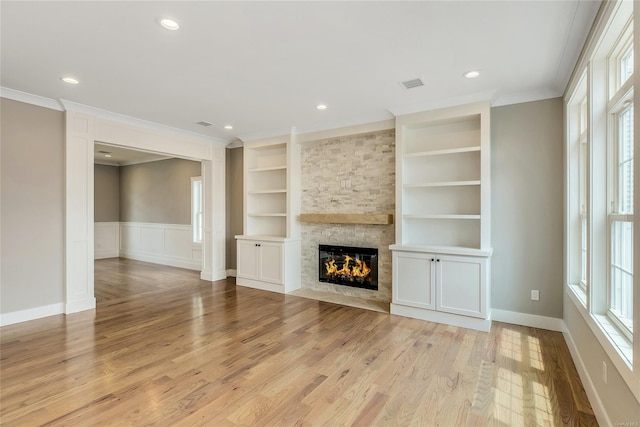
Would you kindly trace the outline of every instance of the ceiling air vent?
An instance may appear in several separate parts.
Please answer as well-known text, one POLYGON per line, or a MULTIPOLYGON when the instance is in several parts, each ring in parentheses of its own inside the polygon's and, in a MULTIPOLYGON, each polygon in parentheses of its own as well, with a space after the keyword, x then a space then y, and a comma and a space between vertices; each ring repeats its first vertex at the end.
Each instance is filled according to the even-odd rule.
POLYGON ((103 154, 111 154, 111 152, 103 150, 99 150, 98 153, 103 154))
POLYGON ((197 124, 204 127, 207 127, 212 125, 213 124, 205 121, 200 121, 195 124, 197 124))
POLYGON ((408 80, 401 83, 404 88, 407 89, 411 89, 416 88, 422 86, 424 86, 424 83, 421 78, 415 78, 417 79, 408 80))

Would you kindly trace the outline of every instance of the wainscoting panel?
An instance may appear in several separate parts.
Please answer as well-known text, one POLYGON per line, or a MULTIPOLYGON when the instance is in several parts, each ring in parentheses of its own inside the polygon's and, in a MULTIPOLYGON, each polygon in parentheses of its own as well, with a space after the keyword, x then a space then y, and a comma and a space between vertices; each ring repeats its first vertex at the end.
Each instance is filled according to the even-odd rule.
POLYGON ((120 245, 119 256, 132 259, 201 271, 201 246, 192 244, 192 229, 190 225, 146 223, 127 222, 120 224, 120 245))
POLYGON ((94 259, 98 259, 118 257, 119 253, 120 241, 119 222, 96 222, 94 225, 94 259))

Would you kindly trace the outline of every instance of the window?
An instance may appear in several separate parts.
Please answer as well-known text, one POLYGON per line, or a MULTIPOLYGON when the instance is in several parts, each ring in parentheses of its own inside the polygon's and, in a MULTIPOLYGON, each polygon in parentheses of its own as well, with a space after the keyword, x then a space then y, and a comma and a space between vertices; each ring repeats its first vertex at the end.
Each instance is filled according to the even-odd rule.
POLYGON ((202 243, 203 235, 203 202, 202 179, 201 177, 193 177, 191 180, 191 198, 192 206, 191 204, 192 220, 192 231, 193 235, 192 239, 194 243, 202 243))
POLYGON ((613 186, 611 203, 613 207, 610 217, 610 255, 609 302, 608 313, 625 334, 629 335, 633 329, 633 212, 634 206, 633 191, 634 167, 633 132, 633 104, 626 100, 623 109, 613 116, 617 124, 613 145, 613 175, 611 179, 613 186))
POLYGON ((567 294, 622 377, 632 390, 636 398, 640 403, 640 370, 637 365, 640 360, 640 338, 633 327, 640 313, 640 307, 634 304, 634 260, 634 186, 634 181, 640 172, 635 172, 634 133, 634 83, 633 2, 623 0, 606 3, 601 23, 596 25, 568 87, 566 101, 566 268, 567 294))
POLYGON ((629 25, 625 30, 619 42, 615 45, 609 58, 609 69, 613 71, 611 75, 609 99, 609 144, 608 154, 610 158, 609 165, 610 172, 607 177, 609 192, 608 202, 610 207, 608 218, 609 241, 609 265, 607 315, 623 334, 630 338, 633 330, 633 223, 634 197, 633 193, 634 167, 634 121, 633 88, 631 78, 634 70, 633 57, 633 45, 629 25))
POLYGON ((580 232, 580 246, 581 250, 580 265, 580 278, 579 285, 585 293, 587 292, 588 264, 588 219, 587 215, 588 175, 588 127, 587 100, 585 95, 579 106, 579 210, 580 232))

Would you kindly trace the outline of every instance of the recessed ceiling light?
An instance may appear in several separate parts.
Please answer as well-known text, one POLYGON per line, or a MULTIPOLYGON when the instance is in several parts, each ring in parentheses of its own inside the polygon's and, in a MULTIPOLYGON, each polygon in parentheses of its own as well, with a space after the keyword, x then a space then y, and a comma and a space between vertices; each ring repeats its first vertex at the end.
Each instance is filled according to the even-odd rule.
POLYGON ((320 104, 315 107, 319 110, 326 110, 327 108, 327 106, 323 104, 320 104))
POLYGON ((230 130, 233 129, 233 126, 231 125, 226 125, 225 124, 224 129, 230 130))
POLYGON ((478 77, 480 74, 481 73, 477 70, 472 70, 463 74, 464 77, 470 79, 472 79, 478 77))
POLYGON ((75 85, 79 83, 80 82, 76 79, 72 77, 67 76, 61 78, 63 82, 73 85, 75 85))
POLYGON ((175 20, 167 18, 165 18, 160 21, 160 23, 165 29, 172 30, 177 30, 179 29, 179 25, 175 20))
POLYGON ((112 156, 111 154, 105 154, 104 157, 109 158, 113 157, 112 156))

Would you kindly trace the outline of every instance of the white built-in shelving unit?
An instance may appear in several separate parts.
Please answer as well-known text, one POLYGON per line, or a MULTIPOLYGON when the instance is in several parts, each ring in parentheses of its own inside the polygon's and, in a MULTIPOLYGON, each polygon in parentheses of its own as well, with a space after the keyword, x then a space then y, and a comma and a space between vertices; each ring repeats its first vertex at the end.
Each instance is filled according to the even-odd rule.
POLYGON ((288 292, 300 288, 300 230, 296 218, 300 212, 299 189, 300 147, 295 141, 295 134, 258 141, 246 142, 244 148, 244 235, 236 236, 238 249, 237 284, 277 292, 288 292))
POLYGON ((392 313, 481 329, 488 329, 490 312, 489 307, 489 258, 491 253, 490 236, 490 108, 486 102, 400 116, 396 121, 396 244, 391 246, 393 253, 393 294, 392 313))

